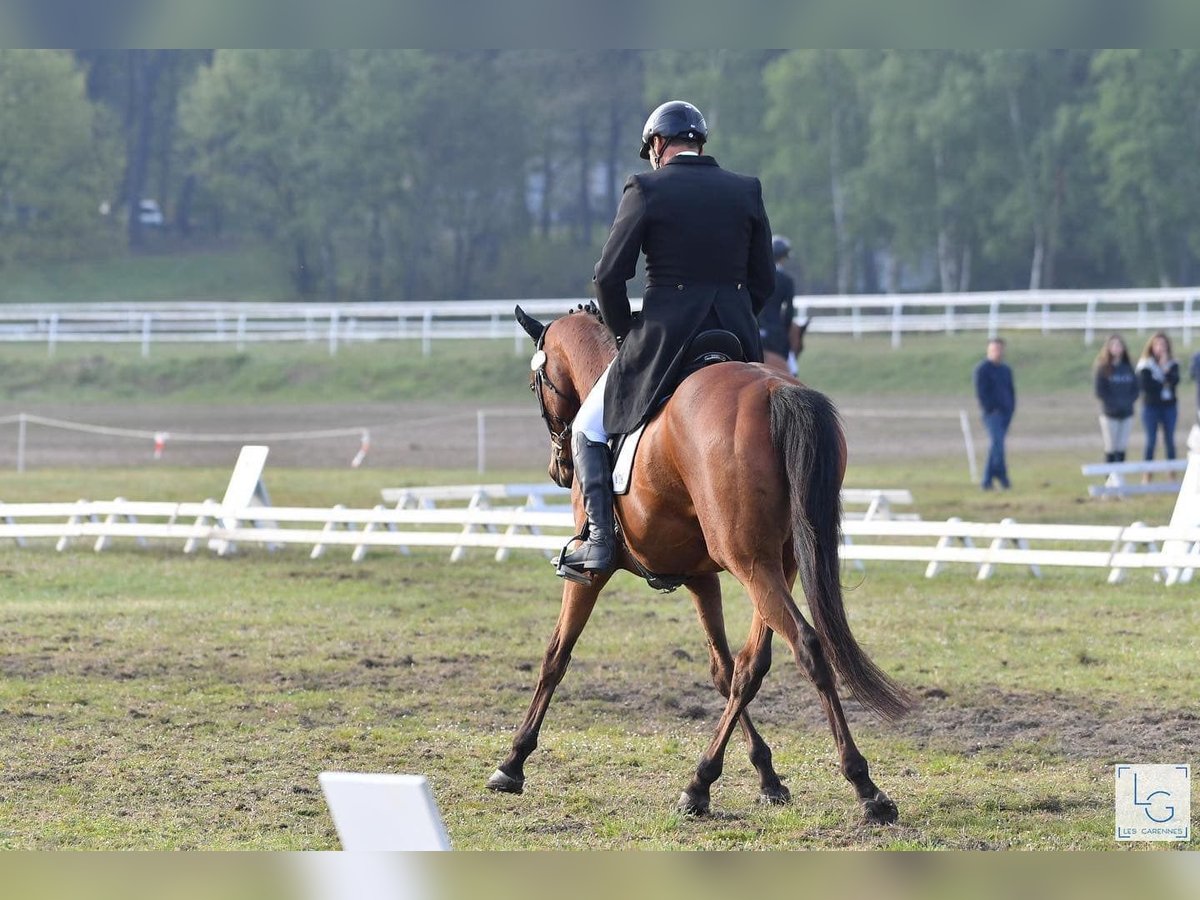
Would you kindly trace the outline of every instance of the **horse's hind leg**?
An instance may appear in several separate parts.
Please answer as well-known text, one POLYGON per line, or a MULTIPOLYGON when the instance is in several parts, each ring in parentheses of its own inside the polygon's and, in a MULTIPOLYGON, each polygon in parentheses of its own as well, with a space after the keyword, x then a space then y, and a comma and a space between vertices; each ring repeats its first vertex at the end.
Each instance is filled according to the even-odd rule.
MULTIPOLYGON (((712 679, 720 694, 728 700, 734 665, 733 657, 728 644, 723 615, 719 576, 714 574, 691 579, 686 584, 693 597, 699 618, 707 638, 712 679)), ((789 791, 782 783, 774 769, 771 750, 754 726, 747 711, 743 711, 738 720, 749 748, 750 761, 760 776, 760 801, 769 804, 783 804, 790 800, 789 791)), ((761 652, 765 655, 762 664, 764 677, 770 666, 770 633, 761 652)))
POLYGON ((522 794, 525 779, 523 765, 536 748, 541 725, 555 690, 565 674, 575 644, 587 623, 598 595, 610 576, 606 574, 594 578, 591 584, 585 585, 565 581, 559 617, 546 650, 532 701, 525 718, 514 736, 511 752, 489 779, 487 785, 490 790, 522 794))
POLYGON ((694 814, 703 814, 709 809, 711 785, 721 776, 725 751, 735 725, 744 714, 745 708, 755 696, 770 663, 769 645, 771 632, 756 611, 752 619, 748 640, 733 662, 727 702, 713 739, 701 758, 694 777, 682 794, 678 804, 681 811, 694 814))
MULTIPOLYGON (((819 636, 799 611, 784 582, 770 588, 750 591, 756 609, 762 613, 769 623, 788 643, 798 664, 815 686, 830 725, 838 750, 841 770, 845 778, 850 781, 863 808, 866 821, 879 824, 891 824, 898 820, 898 810, 893 801, 870 779, 868 763, 855 744, 838 697, 833 670, 825 655, 819 636)), ((794 577, 789 570, 788 581, 794 577)))

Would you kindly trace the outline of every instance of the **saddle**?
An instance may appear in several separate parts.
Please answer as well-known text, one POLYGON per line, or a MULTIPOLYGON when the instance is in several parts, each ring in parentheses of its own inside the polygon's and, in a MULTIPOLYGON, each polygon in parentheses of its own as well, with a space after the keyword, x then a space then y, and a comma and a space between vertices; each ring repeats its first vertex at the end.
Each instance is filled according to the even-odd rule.
MULTIPOLYGON (((722 329, 710 329, 698 333, 692 340, 685 355, 688 360, 680 371, 675 388, 694 373, 710 365, 732 361, 745 361, 745 354, 737 335, 722 329)), ((674 388, 660 403, 656 410, 635 431, 611 437, 609 444, 613 459, 613 493, 619 495, 627 493, 630 487, 630 477, 635 454, 645 427, 659 412, 673 393, 674 388)))

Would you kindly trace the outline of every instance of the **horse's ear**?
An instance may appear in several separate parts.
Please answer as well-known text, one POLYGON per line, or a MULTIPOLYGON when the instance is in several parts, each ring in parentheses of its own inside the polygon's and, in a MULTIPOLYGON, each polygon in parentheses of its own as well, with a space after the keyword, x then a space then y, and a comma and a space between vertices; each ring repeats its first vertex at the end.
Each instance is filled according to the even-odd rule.
POLYGON ((524 312, 518 304, 515 308, 515 316, 517 321, 520 325, 535 343, 539 341, 544 331, 546 326, 524 312))

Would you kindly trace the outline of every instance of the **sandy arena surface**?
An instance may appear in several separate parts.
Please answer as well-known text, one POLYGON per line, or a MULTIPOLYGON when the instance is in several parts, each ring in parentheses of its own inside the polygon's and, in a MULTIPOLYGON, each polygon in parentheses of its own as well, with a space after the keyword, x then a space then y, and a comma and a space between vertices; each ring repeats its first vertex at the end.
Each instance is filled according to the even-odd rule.
MULTIPOLYGON (((163 462, 169 465, 230 466, 241 443, 263 442, 271 446, 271 466, 347 467, 359 449, 358 428, 370 429, 370 449, 365 465, 379 467, 475 468, 478 458, 480 408, 485 412, 485 463, 488 468, 542 467, 549 453, 546 432, 533 403, 496 407, 430 404, 289 405, 172 405, 151 403, 21 406, 0 403, 0 416, 28 414, 109 428, 168 433, 163 462), (284 440, 278 434, 352 428, 356 433, 343 436, 284 440)), ((871 462, 957 456, 966 461, 959 409, 965 409, 980 460, 986 452, 985 434, 974 405, 954 398, 893 395, 874 399, 859 397, 838 401, 846 422, 851 459, 871 462)), ((1022 399, 1009 438, 1010 453, 1078 450, 1082 459, 1103 459, 1094 401, 1071 393, 1022 399)), ((47 427, 30 423, 26 435, 26 467, 134 466, 154 463, 152 436, 124 437, 47 427)), ((17 424, 0 425, 0 467, 15 469, 18 439, 17 424)), ((1177 441, 1182 449, 1194 411, 1190 402, 1182 402, 1177 441)), ((1141 453, 1141 426, 1135 426, 1131 456, 1141 453)))

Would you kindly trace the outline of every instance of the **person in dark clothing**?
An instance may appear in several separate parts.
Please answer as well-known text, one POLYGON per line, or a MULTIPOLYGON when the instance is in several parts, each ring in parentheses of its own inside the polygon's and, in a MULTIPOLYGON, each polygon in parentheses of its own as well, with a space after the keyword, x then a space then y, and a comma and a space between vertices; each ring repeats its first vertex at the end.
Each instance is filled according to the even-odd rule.
POLYGON ((795 283, 791 276, 783 267, 783 263, 790 256, 791 244, 785 236, 773 236, 772 249, 775 261, 775 288, 767 300, 758 316, 759 331, 764 353, 764 363, 783 371, 790 371, 794 376, 791 335, 795 316, 794 298, 796 292, 795 283))
POLYGON ((1197 412, 1197 421, 1200 422, 1200 352, 1197 352, 1191 357, 1189 369, 1189 375, 1192 381, 1196 383, 1197 391, 1197 398, 1196 402, 1197 412))
POLYGON ((1106 462, 1124 462, 1133 422, 1134 407, 1139 393, 1139 380, 1131 362, 1125 342, 1120 335, 1112 334, 1098 355, 1094 365, 1094 389, 1101 406, 1100 423, 1104 445, 1106 462))
POLYGON ((993 337, 988 343, 985 359, 975 367, 973 380, 985 427, 988 432, 991 444, 981 485, 984 490, 991 490, 994 482, 998 482, 1000 487, 1007 490, 1011 487, 1007 471, 1004 447, 1005 437, 1015 411, 1016 401, 1015 387, 1011 368, 1003 362, 1006 347, 1004 339, 993 337))
POLYGON ((573 423, 572 456, 588 522, 585 540, 558 561, 559 576, 587 583, 588 573, 611 570, 615 549, 608 436, 636 430, 675 388, 691 340, 701 331, 719 327, 735 334, 748 361, 763 361, 757 316, 776 285, 770 230, 759 179, 724 171, 711 156, 701 155, 709 133, 702 113, 690 103, 670 100, 653 111, 643 128, 641 158, 650 160, 653 171, 628 178, 613 225, 595 269, 596 295, 602 318, 617 340, 619 353, 584 399, 573 423), (640 316, 632 316, 626 287, 642 252, 646 256, 643 306, 640 316))
POLYGON ((1143 399, 1142 418, 1146 436, 1144 459, 1152 461, 1156 447, 1158 429, 1162 429, 1166 459, 1176 459, 1174 436, 1177 419, 1177 395, 1176 391, 1180 376, 1178 363, 1173 357, 1169 338, 1161 331, 1150 337, 1136 366, 1143 399))

